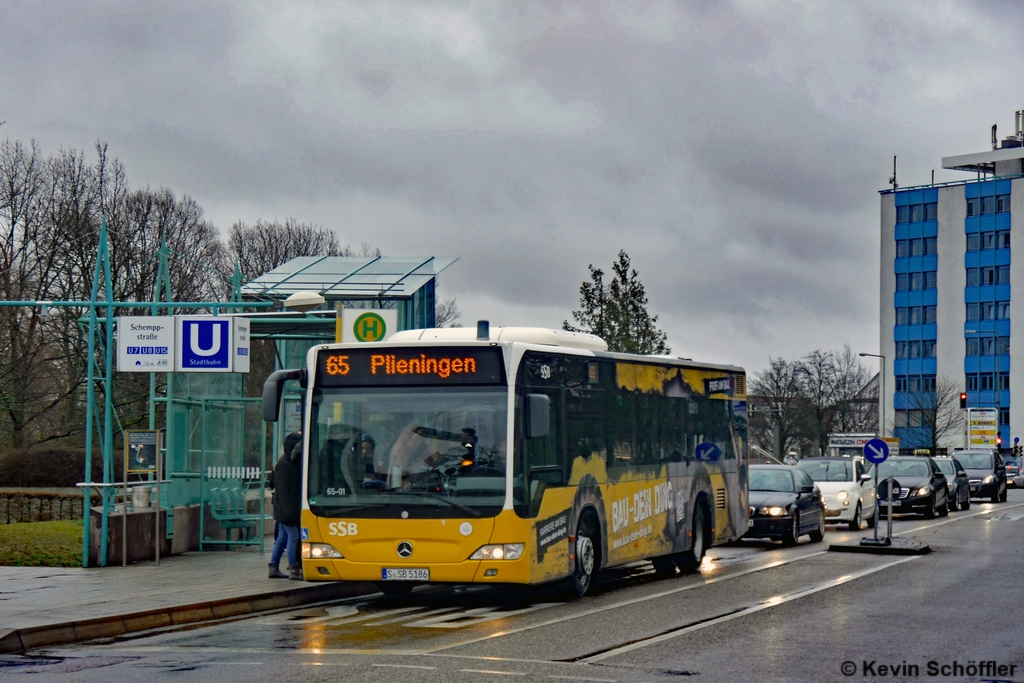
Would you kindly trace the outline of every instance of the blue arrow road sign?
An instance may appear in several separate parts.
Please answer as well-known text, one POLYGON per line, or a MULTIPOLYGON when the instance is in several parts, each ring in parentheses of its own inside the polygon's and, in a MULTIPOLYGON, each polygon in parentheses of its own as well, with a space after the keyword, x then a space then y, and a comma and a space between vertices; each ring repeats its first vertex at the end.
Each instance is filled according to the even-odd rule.
POLYGON ((869 441, 863 446, 863 454, 868 461, 873 464, 880 464, 888 458, 889 454, 889 447, 887 443, 881 439, 876 438, 869 441))

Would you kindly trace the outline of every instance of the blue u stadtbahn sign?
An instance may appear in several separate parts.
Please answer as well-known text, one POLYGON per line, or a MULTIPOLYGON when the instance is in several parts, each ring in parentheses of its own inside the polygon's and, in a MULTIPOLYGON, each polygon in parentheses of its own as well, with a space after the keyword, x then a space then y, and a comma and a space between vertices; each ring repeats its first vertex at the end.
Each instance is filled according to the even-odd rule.
POLYGON ((232 329, 230 319, 202 318, 197 317, 193 319, 182 319, 180 338, 180 368, 184 370, 231 371, 232 329))

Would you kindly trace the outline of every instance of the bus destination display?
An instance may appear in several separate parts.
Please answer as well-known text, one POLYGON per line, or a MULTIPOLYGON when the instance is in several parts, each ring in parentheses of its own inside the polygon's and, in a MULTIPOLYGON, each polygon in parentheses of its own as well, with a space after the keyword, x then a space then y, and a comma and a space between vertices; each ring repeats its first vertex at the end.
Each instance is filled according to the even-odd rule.
POLYGON ((318 384, 325 386, 422 385, 455 384, 498 384, 504 381, 501 349, 465 347, 432 347, 428 349, 350 349, 321 351, 318 358, 318 384))

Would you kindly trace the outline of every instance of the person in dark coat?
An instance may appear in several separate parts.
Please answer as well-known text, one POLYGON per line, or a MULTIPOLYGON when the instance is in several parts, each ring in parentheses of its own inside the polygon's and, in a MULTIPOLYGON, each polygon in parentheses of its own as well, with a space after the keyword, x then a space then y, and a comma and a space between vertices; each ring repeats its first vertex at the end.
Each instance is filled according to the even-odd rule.
POLYGON ((278 461, 271 476, 271 484, 273 488, 274 516, 278 529, 278 533, 273 547, 269 569, 269 578, 287 578, 302 580, 302 571, 297 552, 301 519, 302 453, 302 435, 294 432, 285 437, 282 457, 278 461), (287 551, 289 566, 289 574, 285 575, 279 568, 280 558, 287 551))

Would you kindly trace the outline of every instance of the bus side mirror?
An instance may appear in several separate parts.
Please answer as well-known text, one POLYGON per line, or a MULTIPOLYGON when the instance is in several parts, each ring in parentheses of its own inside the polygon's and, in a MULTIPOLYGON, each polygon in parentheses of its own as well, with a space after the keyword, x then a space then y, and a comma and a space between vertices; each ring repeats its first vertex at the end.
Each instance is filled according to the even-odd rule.
POLYGON ((262 417, 265 422, 278 422, 284 382, 290 380, 298 380, 301 386, 305 387, 307 373, 305 369, 277 370, 270 374, 264 383, 262 399, 262 417))
POLYGON ((526 430, 528 439, 542 438, 548 436, 550 432, 550 400, 548 396, 543 394, 527 394, 526 399, 527 416, 526 430))

